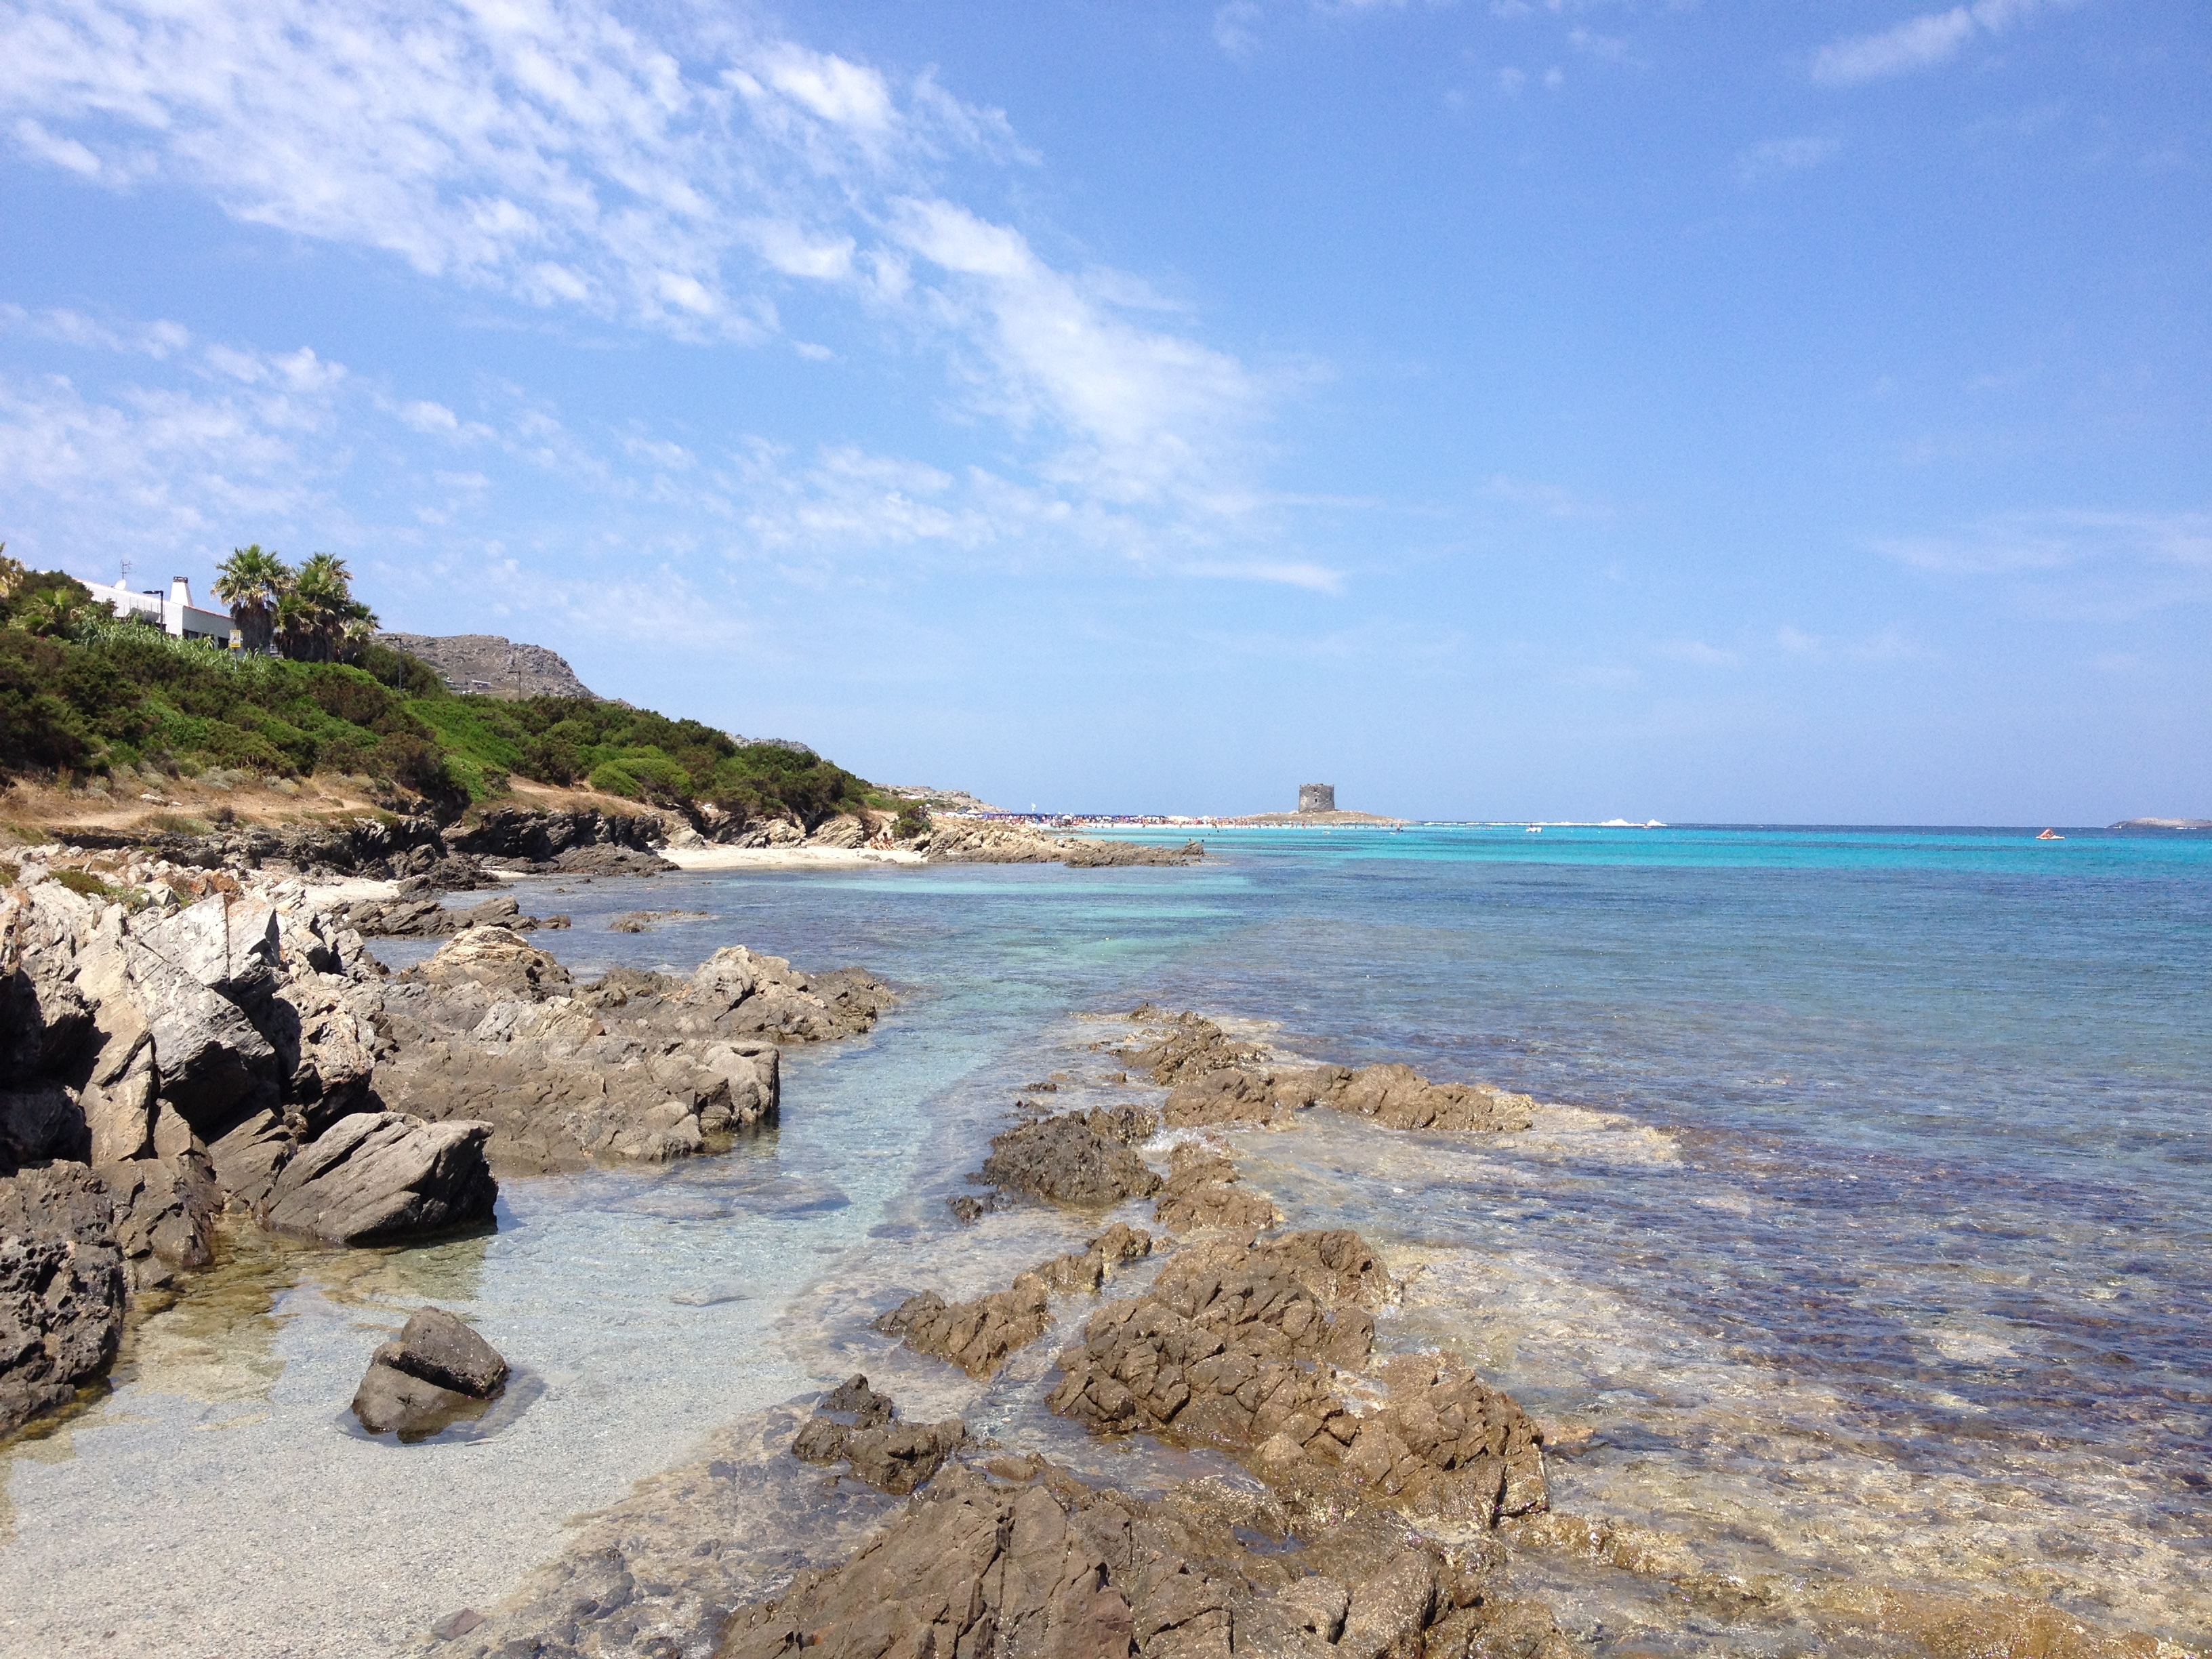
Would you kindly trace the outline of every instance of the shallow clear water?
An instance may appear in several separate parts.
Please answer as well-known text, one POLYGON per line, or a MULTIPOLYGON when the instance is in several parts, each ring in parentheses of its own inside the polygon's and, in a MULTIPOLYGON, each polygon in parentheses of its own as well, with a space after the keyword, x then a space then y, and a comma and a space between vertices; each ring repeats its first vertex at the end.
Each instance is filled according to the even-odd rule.
MULTIPOLYGON (((526 890, 526 908, 571 910, 576 928, 540 938, 581 972, 618 961, 683 969, 733 941, 823 967, 861 963, 901 984, 907 999, 869 1040, 787 1055, 783 1128, 723 1160, 507 1185, 498 1237, 393 1254, 261 1251, 143 1331, 134 1374, 106 1402, 6 1463, 13 1531, 0 1570, 30 1589, 0 1612, 0 1650, 172 1652, 179 1623, 241 1654, 368 1652, 465 1601, 483 1606, 559 1542, 561 1521, 684 1453, 705 1428, 865 1366, 919 1416, 949 1410, 1139 1484, 1177 1471, 1074 1440, 1037 1408, 1053 1344, 1037 1344, 988 1389, 891 1350, 866 1322, 911 1287, 973 1294, 1077 1237, 1075 1222, 1022 1211, 957 1232, 944 1208, 1020 1085, 1054 1070, 1095 1079, 1102 1012, 1149 1000, 1263 1023, 1297 1052, 1497 1081, 1560 1104, 1527 1137, 1390 1136, 1335 1121, 1239 1137, 1239 1160, 1301 1225, 1358 1225, 1407 1279, 1385 1343, 1461 1346, 1557 1429, 1556 1505, 1673 1534, 1707 1570, 1770 1582, 1868 1579, 2027 1593, 2104 1622, 2196 1642, 2212 1622, 2205 1445, 2212 1443, 2206 1192, 2212 1183, 2212 840, 1959 831, 1438 830, 1217 833, 1200 868, 1080 872, 1023 866, 675 877, 526 890), (488 1438, 395 1450, 346 1436, 340 1414, 380 1328, 427 1297, 464 1307, 536 1380, 528 1407, 488 1438), (126 1615, 85 1559, 90 1539, 172 1587, 126 1615), (640 936, 605 930, 617 912, 680 906, 709 916, 640 936), (270 1591, 269 1551, 289 1551, 284 1592, 270 1591)), ((1730 1629, 1588 1571, 1545 1583, 1601 1651, 1785 1650, 1754 1618, 1730 1629)))

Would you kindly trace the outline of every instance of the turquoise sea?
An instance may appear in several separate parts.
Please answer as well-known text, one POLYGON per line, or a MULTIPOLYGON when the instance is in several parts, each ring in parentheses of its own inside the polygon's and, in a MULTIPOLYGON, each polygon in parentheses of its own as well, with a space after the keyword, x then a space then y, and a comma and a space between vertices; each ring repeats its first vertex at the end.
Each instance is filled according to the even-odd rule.
MULTIPOLYGON (((1301 1225, 1355 1225, 1382 1248, 1407 1288, 1382 1341, 1460 1347, 1553 1428, 1556 1508, 1649 1529, 1676 1553, 1668 1575, 1531 1559, 1526 1578, 1597 1653, 1917 1651, 1833 1618, 1849 1587, 2021 1596, 2195 1647, 2212 1629, 2212 837, 2000 830, 1419 828, 1207 832, 1208 860, 1188 870, 969 866, 679 876, 522 891, 525 908, 576 916, 545 942, 580 973, 620 961, 686 969, 723 943, 884 975, 903 999, 871 1039, 787 1056, 782 1128, 724 1159, 507 1184, 498 1237, 396 1254, 269 1252, 233 1264, 223 1298, 159 1316, 111 1400, 9 1462, 0 1572, 40 1587, 0 1616, 0 1651, 95 1652, 70 1635, 100 1589, 69 1571, 71 1539, 129 1540, 176 1590, 169 1613, 240 1654, 375 1652, 459 1604, 486 1605, 557 1546, 563 1517, 612 1499, 717 1425, 866 1368, 918 1413, 940 1407, 1139 1485, 1184 1470, 1086 1446, 1042 1412, 1051 1340, 986 1386, 890 1348, 866 1321, 914 1287, 973 1295, 1080 1234, 1080 1222, 1028 1210, 958 1230, 945 1208, 1023 1086, 1058 1071, 1079 1101, 1140 1000, 1245 1023, 1285 1050, 1350 1064, 1384 1059, 1530 1092, 1548 1109, 1524 1137, 1398 1136, 1335 1121, 1234 1137, 1239 1165, 1301 1225), (339 1415, 379 1328, 433 1295, 466 1310, 535 1379, 525 1409, 489 1438, 397 1450, 347 1437, 339 1415), (284 1624, 201 1529, 254 1550, 289 1547, 301 1581, 331 1584, 337 1636, 284 1624), (302 1540, 366 1524, 388 1532, 416 1576, 363 1589, 302 1540), (650 907, 702 913, 640 936, 605 929, 614 914, 650 907), (130 1533, 149 1504, 165 1517, 151 1542, 130 1533)), ((163 1651, 126 1625, 104 1651, 163 1651)))

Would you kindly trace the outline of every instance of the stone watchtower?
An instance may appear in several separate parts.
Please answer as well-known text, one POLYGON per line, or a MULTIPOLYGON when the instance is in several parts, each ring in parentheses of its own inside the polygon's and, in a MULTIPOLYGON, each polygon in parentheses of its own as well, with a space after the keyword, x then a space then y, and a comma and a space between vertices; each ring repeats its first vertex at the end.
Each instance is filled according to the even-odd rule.
POLYGON ((1303 784, 1299 786, 1297 811, 1300 814, 1333 812, 1337 810, 1334 786, 1330 784, 1303 784))

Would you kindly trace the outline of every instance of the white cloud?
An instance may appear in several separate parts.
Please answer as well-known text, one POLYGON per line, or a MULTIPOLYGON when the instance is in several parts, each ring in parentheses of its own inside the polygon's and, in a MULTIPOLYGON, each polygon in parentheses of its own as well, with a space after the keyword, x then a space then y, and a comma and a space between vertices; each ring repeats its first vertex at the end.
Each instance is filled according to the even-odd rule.
POLYGON ((166 319, 121 328, 64 308, 33 313, 16 305, 0 303, 0 333, 12 333, 76 347, 164 359, 189 347, 192 336, 182 325, 166 319))
POLYGON ((657 39, 586 0, 493 6, 434 0, 375 0, 340 9, 292 0, 171 6, 156 0, 28 0, 0 21, 0 103, 21 153, 102 181, 154 178, 206 192, 240 221, 392 252, 426 275, 680 332, 751 338, 774 327, 758 280, 773 273, 839 274, 834 251, 851 241, 854 201, 889 181, 910 190, 948 152, 1004 153, 1004 118, 962 106, 925 77, 896 90, 878 70, 702 16, 657 39))
POLYGON ((1196 562, 1179 567, 1180 574, 1205 578, 1226 578, 1285 585, 1333 595, 1342 591, 1343 574, 1311 562, 1249 560, 1233 562, 1196 562))
POLYGON ((1518 478, 1501 473, 1492 476, 1484 487, 1484 493, 1491 499, 1562 520, 1607 520, 1614 516, 1614 508, 1601 501, 1586 499, 1559 485, 1518 478))
MULTIPOLYGON (((1120 272, 1064 270, 1041 256, 1025 232, 955 198, 953 166, 996 167, 1029 161, 999 113, 960 102, 925 75, 902 82, 879 70, 695 10, 622 17, 591 0, 373 0, 340 9, 296 0, 23 0, 0 16, 0 104, 21 154, 106 183, 149 182, 206 195, 238 221, 389 253, 435 281, 711 344, 750 344, 780 333, 777 298, 794 281, 829 289, 941 350, 967 411, 1004 422, 1018 453, 998 499, 1051 505, 1013 513, 1031 531, 1060 519, 1095 527, 1082 540, 1139 556, 1252 541, 1272 524, 1255 434, 1285 383, 1189 336, 1145 284, 1120 272)), ((306 395, 341 371, 307 355, 279 359, 213 348, 198 361, 204 371, 306 395)), ((812 524, 899 524, 903 508, 836 509, 851 494, 816 482, 812 524)), ((483 430, 419 402, 386 411, 423 435, 480 441, 483 430)), ((501 440, 550 465, 571 438, 526 434, 519 424, 501 440)))
POLYGON ((1656 653, 1667 659, 1696 666, 1715 668, 1733 667, 1740 665, 1741 659, 1737 653, 1712 646, 1693 638, 1662 643, 1654 647, 1656 653))
POLYGON ((1816 53, 1812 67, 1813 78, 1829 84, 1847 85, 1916 72, 1948 62, 1979 33, 1997 33, 2039 9, 2041 0, 1978 0, 1940 12, 1931 12, 1906 19, 1885 30, 1832 41, 1816 53))
POLYGON ((2073 569, 2130 566, 2212 576, 2212 514, 2061 511, 2002 514, 1951 532, 1882 539, 1875 544, 1880 550, 1915 568, 1938 574, 1978 576, 2015 576, 2073 569))
POLYGON ((1860 662, 1931 659, 1933 654, 1893 628, 1856 639, 1818 635, 1786 624, 1776 630, 1775 644, 1792 657, 1815 661, 1838 660, 1860 662))
POLYGON ((1231 58, 1246 58, 1256 52, 1261 43, 1255 28, 1264 12, 1255 0, 1233 0, 1218 9, 1212 20, 1212 36, 1218 46, 1231 58))
POLYGON ((88 147, 76 141, 53 134, 36 119, 23 118, 15 123, 14 131, 18 144, 32 155, 83 176, 94 177, 104 172, 100 160, 88 147))
POLYGON ((1840 149, 1840 141, 1826 136, 1768 138, 1749 146, 1737 156, 1737 177, 1746 184, 1815 167, 1834 156, 1840 149))

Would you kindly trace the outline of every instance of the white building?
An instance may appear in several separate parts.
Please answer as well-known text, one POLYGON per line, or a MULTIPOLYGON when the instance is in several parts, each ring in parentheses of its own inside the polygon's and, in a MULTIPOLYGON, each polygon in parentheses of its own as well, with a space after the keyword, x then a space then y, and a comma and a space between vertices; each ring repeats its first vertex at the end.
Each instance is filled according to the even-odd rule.
POLYGON ((135 592, 122 586, 123 579, 113 586, 89 582, 86 584, 94 599, 107 604, 119 617, 137 614, 155 621, 174 638, 208 640, 228 645, 238 644, 229 612, 207 610, 194 605, 187 577, 175 576, 166 597, 158 589, 135 592))

